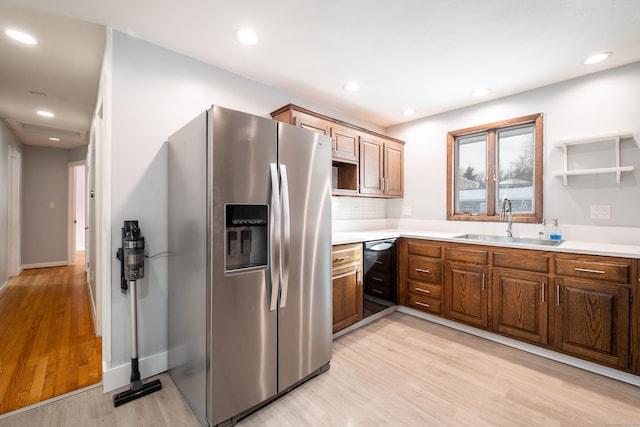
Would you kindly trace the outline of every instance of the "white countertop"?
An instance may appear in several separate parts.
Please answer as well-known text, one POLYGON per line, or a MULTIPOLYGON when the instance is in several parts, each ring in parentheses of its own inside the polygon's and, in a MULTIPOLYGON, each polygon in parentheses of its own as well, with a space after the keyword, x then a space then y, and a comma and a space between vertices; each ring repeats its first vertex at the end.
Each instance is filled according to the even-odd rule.
POLYGON ((475 241, 457 238, 464 233, 418 230, 398 230, 388 229, 386 230, 378 230, 351 232, 339 232, 333 233, 332 240, 333 245, 340 244, 355 243, 396 237, 419 238, 431 240, 462 243, 481 245, 485 246, 508 247, 547 251, 583 254, 632 258, 640 259, 640 245, 630 245, 566 240, 557 246, 544 246, 532 244, 521 244, 502 242, 475 241))

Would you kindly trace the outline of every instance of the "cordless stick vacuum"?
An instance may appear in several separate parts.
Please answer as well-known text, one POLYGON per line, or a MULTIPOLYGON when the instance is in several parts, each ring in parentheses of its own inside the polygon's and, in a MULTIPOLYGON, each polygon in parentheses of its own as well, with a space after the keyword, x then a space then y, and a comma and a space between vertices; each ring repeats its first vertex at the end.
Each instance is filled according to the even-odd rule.
POLYGON ((141 235, 138 225, 138 221, 124 221, 124 228, 122 228, 122 248, 118 248, 117 257, 121 262, 121 289, 125 294, 129 288, 130 293, 131 309, 131 379, 130 389, 113 395, 113 402, 116 407, 161 389, 161 383, 159 379, 144 384, 141 380, 138 364, 137 315, 137 298, 136 281, 144 277, 144 239, 141 235))

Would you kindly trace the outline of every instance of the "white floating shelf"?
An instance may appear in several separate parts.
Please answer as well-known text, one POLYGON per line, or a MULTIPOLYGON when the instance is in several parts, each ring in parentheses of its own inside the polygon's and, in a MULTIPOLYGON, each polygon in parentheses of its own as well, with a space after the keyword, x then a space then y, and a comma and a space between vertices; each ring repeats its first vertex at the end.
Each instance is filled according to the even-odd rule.
POLYGON ((555 141, 554 146, 560 147, 593 143, 601 142, 614 141, 621 139, 633 138, 633 133, 629 132, 620 132, 616 131, 610 133, 593 136, 584 137, 568 138, 562 139, 555 141))
POLYGON ((555 146, 564 150, 564 170, 551 172, 555 176, 562 176, 565 185, 568 185, 568 176, 601 174, 612 173, 616 173, 616 182, 620 183, 622 172, 630 172, 634 170, 634 166, 620 166, 620 140, 634 137, 632 132, 613 132, 611 133, 587 137, 573 138, 568 138, 559 140, 554 143, 555 146), (604 142, 610 141, 614 143, 616 166, 613 167, 568 170, 568 146, 604 142))

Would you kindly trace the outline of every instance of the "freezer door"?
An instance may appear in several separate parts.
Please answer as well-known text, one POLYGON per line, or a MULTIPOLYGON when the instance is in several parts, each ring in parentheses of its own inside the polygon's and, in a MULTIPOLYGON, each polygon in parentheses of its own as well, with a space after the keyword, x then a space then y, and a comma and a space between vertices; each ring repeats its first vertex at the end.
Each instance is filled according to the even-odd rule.
MULTIPOLYGON (((270 208, 271 202, 270 164, 277 164, 277 125, 271 120, 214 106, 209 119, 210 138, 209 145, 210 160, 209 178, 211 245, 210 267, 210 366, 208 404, 208 417, 210 425, 215 425, 237 415, 277 394, 277 311, 270 311, 271 269, 264 263, 265 255, 244 253, 255 250, 254 245, 243 243, 247 239, 256 239, 259 233, 260 223, 252 220, 252 216, 261 217, 261 205, 270 208)), ((267 247, 274 243, 272 237, 267 237, 267 247)))
POLYGON ((278 316, 278 385, 279 393, 286 390, 328 363, 331 358, 332 325, 331 312, 331 201, 330 193, 331 141, 329 137, 317 134, 285 124, 278 124, 278 152, 281 184, 283 191, 282 287, 278 316))

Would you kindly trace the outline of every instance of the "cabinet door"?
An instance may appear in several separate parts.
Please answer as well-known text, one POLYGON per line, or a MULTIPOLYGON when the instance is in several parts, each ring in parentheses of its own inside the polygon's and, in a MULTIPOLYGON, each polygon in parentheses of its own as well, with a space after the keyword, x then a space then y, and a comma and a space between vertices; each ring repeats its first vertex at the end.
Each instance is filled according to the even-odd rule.
POLYGON ((487 268, 483 267, 446 262, 445 264, 444 297, 444 312, 446 317, 476 326, 487 327, 488 321, 487 272, 487 268))
POLYGON ((363 297, 362 284, 360 280, 360 273, 359 269, 355 268, 345 272, 334 274, 332 278, 333 302, 333 333, 345 328, 363 319, 363 297))
POLYGON ((547 344, 548 308, 547 298, 548 282, 548 276, 512 270, 497 270, 493 271, 492 294, 492 325, 493 329, 520 339, 528 340, 536 343, 547 344))
POLYGON ((358 162, 359 142, 358 134, 346 128, 336 126, 332 126, 331 131, 331 135, 333 146, 332 156, 334 160, 341 161, 358 162))
POLYGON ((360 194, 375 195, 383 195, 382 179, 383 175, 383 142, 375 138, 367 136, 360 136, 360 162, 359 166, 360 172, 360 186, 359 190, 360 194))
POLYGON ((294 111, 292 117, 293 115, 293 125, 305 129, 324 135, 330 136, 330 122, 323 120, 302 112, 294 111))
POLYGON ((393 197, 403 197, 403 157, 404 145, 390 141, 386 141, 384 147, 384 177, 385 181, 384 194, 393 197))
POLYGON ((629 337, 630 291, 628 287, 604 283, 593 282, 579 279, 556 278, 555 325, 555 346, 564 351, 586 359, 618 368, 627 369, 629 365, 629 337))

